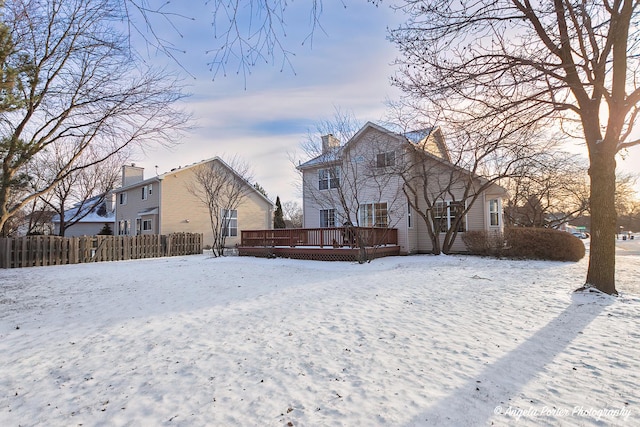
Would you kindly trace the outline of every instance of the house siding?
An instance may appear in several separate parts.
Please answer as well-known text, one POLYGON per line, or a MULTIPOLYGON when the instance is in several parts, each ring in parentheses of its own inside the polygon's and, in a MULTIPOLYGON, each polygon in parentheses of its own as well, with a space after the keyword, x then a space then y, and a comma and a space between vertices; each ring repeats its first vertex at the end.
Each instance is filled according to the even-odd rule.
MULTIPOLYGON (((203 245, 211 245, 213 241, 213 234, 207 207, 195 196, 189 190, 189 185, 194 179, 194 168, 186 167, 181 169, 177 169, 152 180, 146 180, 137 185, 118 191, 116 204, 119 200, 119 193, 127 192, 127 205, 121 205, 117 204, 115 232, 116 234, 119 220, 131 220, 131 234, 136 234, 136 219, 152 219, 152 230, 141 230, 141 234, 168 234, 180 232, 197 233, 203 233, 203 245), (152 193, 146 200, 142 200, 142 187, 151 183, 153 186, 152 193), (142 213, 154 208, 158 208, 158 213, 150 214, 142 213)), ((238 212, 238 236, 228 236, 225 243, 228 248, 240 243, 241 231, 249 229, 272 229, 272 204, 251 187, 248 194, 237 208, 238 212)))
MULTIPOLYGON (((184 232, 203 233, 204 237, 203 243, 210 246, 213 242, 213 235, 208 210, 198 198, 189 192, 188 185, 195 179, 193 169, 187 169, 182 171, 177 171, 164 177, 163 184, 161 215, 161 227, 163 234, 178 232, 184 232)), ((248 194, 237 207, 238 215, 238 236, 227 236, 225 244, 228 248, 240 243, 241 230, 258 229, 272 229, 272 210, 268 203, 254 190, 250 189, 248 194)))
MULTIPOLYGON (((112 220, 106 220, 103 222, 79 222, 65 228, 65 237, 91 236, 96 235, 101 231, 107 223, 113 229, 114 225, 112 220)), ((57 235, 59 234, 59 230, 60 224, 58 222, 54 224, 54 234, 57 235)))
MULTIPOLYGON (((408 201, 402 190, 405 181, 391 168, 387 180, 380 180, 376 155, 394 151, 396 163, 409 160, 405 157, 414 151, 406 149, 410 143, 399 135, 391 133, 376 125, 368 124, 337 153, 341 156, 343 174, 352 171, 351 183, 357 183, 357 194, 349 194, 349 188, 343 188, 345 199, 353 204, 349 207, 354 219, 357 214, 357 204, 387 202, 389 217, 389 226, 398 229, 398 237, 401 253, 432 252, 433 248, 424 219, 415 210, 412 214, 412 227, 408 228, 408 201), (358 174, 363 173, 360 164, 367 164, 371 173, 367 179, 358 178, 358 174)), ((456 167, 447 163, 448 155, 442 135, 438 130, 431 140, 423 141, 423 146, 437 158, 430 157, 426 158, 427 182, 427 192, 431 197, 446 200, 463 200, 464 190, 461 185, 453 186, 446 191, 442 189, 449 187, 452 171, 456 171, 456 167)), ((341 208, 338 203, 329 200, 321 194, 329 195, 331 190, 318 190, 318 170, 324 167, 320 156, 301 166, 303 174, 303 200, 304 226, 308 228, 318 227, 320 223, 319 209, 341 208), (319 203, 317 195, 324 200, 319 203)), ((466 230, 501 230, 503 226, 489 227, 487 194, 480 194, 470 207, 465 218, 466 230)), ((451 249, 454 252, 463 252, 467 250, 462 238, 463 233, 458 233, 451 249)), ((487 192, 499 199, 504 196, 505 190, 494 184, 487 192)), ((418 209, 422 212, 426 212, 426 203, 419 193, 418 209)), ((413 171, 415 177, 421 177, 423 169, 413 171)))
MULTIPOLYGON (((147 180, 136 186, 130 187, 125 190, 117 191, 116 204, 116 214, 114 234, 118 235, 118 225, 121 220, 128 220, 131 222, 130 227, 130 235, 136 235, 136 219, 141 218, 141 212, 151 209, 159 207, 159 200, 161 189, 161 185, 160 181, 156 180, 151 181, 147 180), (142 198, 142 187, 152 184, 152 194, 148 196, 144 201, 142 198), (120 193, 126 193, 127 202, 124 206, 120 204, 120 193)), ((157 215, 145 216, 146 219, 153 217, 152 224, 152 230, 146 232, 143 234, 160 234, 157 215)))

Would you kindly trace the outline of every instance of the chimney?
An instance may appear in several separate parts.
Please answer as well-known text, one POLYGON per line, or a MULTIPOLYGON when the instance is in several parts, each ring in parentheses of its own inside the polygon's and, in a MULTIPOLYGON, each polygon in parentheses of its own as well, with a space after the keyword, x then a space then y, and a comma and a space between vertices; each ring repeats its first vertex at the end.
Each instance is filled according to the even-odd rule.
POLYGON ((340 141, 335 137, 331 134, 321 136, 322 140, 322 154, 326 154, 332 151, 340 146, 340 141))
POLYGON ((123 187, 140 182, 144 180, 144 168, 136 166, 134 162, 130 165, 122 165, 122 185, 123 187))

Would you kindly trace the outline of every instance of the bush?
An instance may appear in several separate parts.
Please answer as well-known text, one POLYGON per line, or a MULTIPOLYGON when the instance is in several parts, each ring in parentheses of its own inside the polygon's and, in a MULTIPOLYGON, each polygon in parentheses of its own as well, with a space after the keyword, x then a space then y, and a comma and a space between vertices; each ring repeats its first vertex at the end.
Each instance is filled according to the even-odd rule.
POLYGON ((505 228, 505 237, 506 245, 504 255, 511 258, 532 259, 563 261, 578 261, 585 256, 585 247, 583 242, 578 238, 569 233, 552 229, 530 228, 505 228))
POLYGON ((503 234, 498 232, 476 231, 469 231, 462 234, 462 239, 470 253, 474 255, 500 257, 504 254, 505 243, 503 234))
POLYGON ((474 255, 515 258, 520 259, 533 259, 563 261, 578 261, 585 256, 585 246, 581 240, 569 233, 552 229, 530 228, 506 228, 503 235, 497 232, 471 231, 465 233, 462 238, 469 252, 474 255))

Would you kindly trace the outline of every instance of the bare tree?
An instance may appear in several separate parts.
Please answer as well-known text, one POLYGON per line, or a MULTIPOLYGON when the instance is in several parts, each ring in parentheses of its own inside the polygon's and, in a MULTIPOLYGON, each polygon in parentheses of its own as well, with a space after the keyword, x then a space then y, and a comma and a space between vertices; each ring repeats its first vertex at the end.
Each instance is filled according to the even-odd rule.
POLYGON ((627 216, 633 212, 638 201, 637 198, 637 194, 635 190, 635 186, 640 176, 638 173, 618 173, 616 180, 616 210, 619 216, 627 216))
POLYGON ((581 157, 561 151, 557 152, 541 153, 536 160, 521 166, 514 176, 509 179, 506 185, 509 190, 510 196, 504 211, 506 220, 513 225, 529 227, 546 227, 555 228, 588 212, 589 206, 589 192, 586 160, 581 157))
MULTIPOLYGON (((514 134, 505 139, 499 132, 464 127, 460 128, 449 125, 446 139, 440 127, 424 127, 422 131, 404 133, 410 143, 405 144, 404 160, 396 165, 396 173, 401 176, 404 184, 403 190, 413 211, 424 221, 428 235, 431 241, 432 252, 436 254, 453 252, 458 233, 467 231, 466 217, 483 195, 489 195, 495 204, 493 208, 496 215, 501 206, 506 191, 499 185, 517 170, 517 166, 531 161, 537 152, 530 146, 522 146, 520 138, 527 138, 526 134, 514 134)), ((500 227, 498 214, 494 219, 496 228, 500 227)))
MULTIPOLYGON (((278 0, 219 0, 201 2, 210 13, 205 16, 212 30, 211 47, 205 53, 209 57, 208 66, 215 77, 229 73, 242 75, 246 79, 256 65, 267 63, 279 65, 281 71, 287 69, 294 71, 293 57, 298 46, 312 45, 317 32, 325 33, 320 21, 326 4, 321 0, 313 0, 301 3, 278 0), (287 29, 291 20, 298 19, 306 11, 307 30, 301 38, 292 37, 291 31, 287 29)), ((183 39, 182 27, 202 18, 198 16, 185 16, 167 2, 154 6, 147 0, 123 0, 130 32, 134 36, 140 36, 148 47, 155 52, 161 52, 180 65, 180 57, 176 54, 184 52, 178 42, 172 41, 171 36, 158 29, 168 27, 174 30, 173 36, 183 39)), ((342 1, 337 3, 329 2, 330 6, 346 9, 349 2, 342 1)), ((367 0, 377 6, 381 0, 367 0)))
POLYGON ((484 122, 487 130, 496 125, 503 129, 545 125, 563 129, 582 138, 589 153, 590 194, 592 239, 586 285, 615 295, 615 183, 616 153, 640 143, 631 132, 638 118, 640 93, 637 83, 640 69, 638 11, 640 4, 637 0, 604 0, 576 2, 567 0, 532 2, 528 0, 428 1, 404 0, 402 8, 410 17, 407 23, 390 34, 402 54, 396 84, 410 96, 428 100, 447 113, 458 113, 467 123, 484 122), (497 118, 511 117, 510 123, 495 122, 497 118))
POLYGON ((295 201, 287 201, 282 204, 283 214, 286 221, 288 221, 291 228, 303 228, 303 211, 301 206, 295 201))
MULTIPOLYGON (((100 147, 87 147, 78 159, 81 163, 90 165, 66 175, 57 181, 54 187, 40 198, 43 203, 57 214, 59 219, 59 226, 58 235, 65 236, 66 229, 76 224, 92 212, 96 211, 105 201, 110 191, 116 187, 121 177, 121 168, 128 158, 127 152, 123 151, 111 156, 107 156, 100 152, 100 147), (107 157, 99 163, 95 160, 107 157)), ((36 167, 32 174, 38 176, 42 182, 50 182, 55 179, 50 174, 54 174, 69 163, 69 157, 74 155, 73 150, 69 150, 63 143, 50 146, 39 155, 35 163, 36 167)))
POLYGON ((122 15, 121 4, 110 0, 53 0, 46 2, 6 0, 3 7, 2 22, 9 32, 4 39, 4 47, 10 47, 9 53, 3 56, 3 69, 16 70, 4 83, 12 95, 6 98, 0 116, 0 150, 2 154, 0 182, 0 226, 30 202, 51 190, 62 180, 83 169, 97 164, 133 145, 155 144, 174 140, 177 132, 185 128, 189 117, 176 108, 176 102, 183 97, 178 80, 166 72, 143 67, 130 53, 126 38, 117 32, 115 24, 122 15), (35 188, 29 185, 29 171, 36 156, 53 144, 64 144, 69 151, 68 159, 53 172, 50 179, 35 188), (101 146, 102 157, 84 163, 82 154, 91 146, 101 146))
POLYGON ((227 163, 218 158, 198 166, 194 168, 194 180, 187 186, 187 190, 201 202, 208 210, 213 237, 212 249, 215 257, 224 256, 226 238, 237 231, 237 210, 251 191, 256 191, 250 183, 252 179, 249 165, 235 156, 227 163))

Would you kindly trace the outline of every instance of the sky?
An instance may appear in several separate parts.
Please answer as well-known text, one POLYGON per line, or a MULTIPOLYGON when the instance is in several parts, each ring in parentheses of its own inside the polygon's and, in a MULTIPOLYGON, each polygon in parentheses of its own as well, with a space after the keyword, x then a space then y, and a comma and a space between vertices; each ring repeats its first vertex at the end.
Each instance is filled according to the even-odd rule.
MULTIPOLYGON (((401 95, 399 90, 391 86, 390 79, 394 72, 393 61, 399 55, 392 43, 387 40, 388 28, 393 28, 403 21, 402 15, 383 4, 377 8, 363 0, 347 2, 346 8, 341 2, 324 2, 321 18, 322 28, 313 32, 313 44, 306 40, 310 33, 309 7, 307 2, 291 2, 287 11, 285 47, 292 51, 291 66, 283 66, 279 57, 272 63, 261 63, 251 69, 251 75, 245 76, 232 67, 225 73, 214 74, 208 64, 213 56, 208 52, 217 44, 213 37, 211 11, 204 1, 189 2, 188 9, 180 11, 186 18, 175 17, 172 21, 177 31, 162 20, 155 21, 155 28, 168 40, 176 45, 177 63, 152 53, 148 58, 184 75, 191 96, 184 102, 184 108, 194 115, 194 128, 183 136, 173 148, 147 149, 134 157, 133 162, 145 168, 145 178, 216 156, 226 159, 237 157, 250 165, 254 182, 258 182, 274 201, 278 195, 282 201, 296 201, 301 204, 298 175, 295 169, 295 160, 303 156, 300 146, 323 120, 330 120, 337 109, 350 113, 360 121, 379 122, 384 119, 387 100, 397 100, 401 95)), ((618 164, 622 171, 640 172, 640 146, 628 151, 625 159, 619 158, 618 164)), ((586 156, 585 146, 577 146, 570 149, 586 156)))

